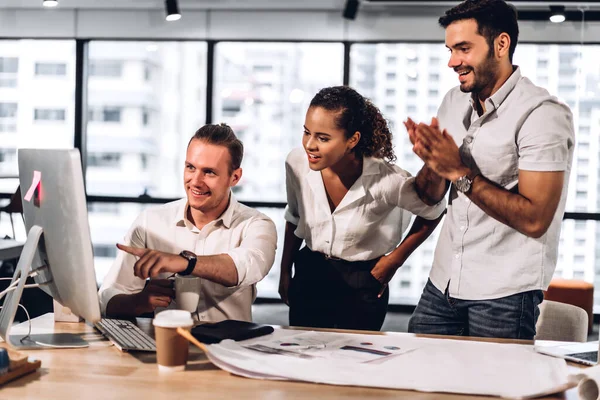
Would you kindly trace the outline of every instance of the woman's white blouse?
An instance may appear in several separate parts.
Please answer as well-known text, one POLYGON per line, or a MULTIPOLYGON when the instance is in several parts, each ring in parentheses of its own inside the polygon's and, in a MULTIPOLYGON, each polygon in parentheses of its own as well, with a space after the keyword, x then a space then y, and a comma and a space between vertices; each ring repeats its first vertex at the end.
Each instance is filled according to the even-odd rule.
POLYGON ((291 151, 286 160, 286 177, 287 205, 285 213, 285 220, 297 226, 294 235, 305 240, 308 247, 312 250, 349 261, 370 260, 391 252, 400 242, 403 234, 410 222, 412 213, 427 219, 435 219, 444 211, 446 204, 444 200, 434 206, 429 206, 422 202, 415 191, 414 178, 406 171, 381 159, 365 157, 363 161, 363 172, 346 194, 332 214, 330 209, 321 173, 309 168, 307 155, 302 147, 291 151))

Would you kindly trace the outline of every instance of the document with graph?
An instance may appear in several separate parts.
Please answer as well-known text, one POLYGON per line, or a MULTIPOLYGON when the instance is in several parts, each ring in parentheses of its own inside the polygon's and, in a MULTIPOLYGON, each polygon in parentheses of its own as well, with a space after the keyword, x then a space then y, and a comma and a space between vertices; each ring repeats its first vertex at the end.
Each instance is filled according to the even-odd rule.
POLYGON ((419 337, 411 335, 393 334, 374 335, 277 329, 272 334, 258 338, 237 342, 229 340, 207 346, 207 357, 217 366, 232 373, 254 379, 291 380, 338 385, 343 385, 494 396, 509 398, 527 398, 556 393, 578 384, 570 377, 568 367, 564 360, 537 353, 531 345, 511 344, 419 337))

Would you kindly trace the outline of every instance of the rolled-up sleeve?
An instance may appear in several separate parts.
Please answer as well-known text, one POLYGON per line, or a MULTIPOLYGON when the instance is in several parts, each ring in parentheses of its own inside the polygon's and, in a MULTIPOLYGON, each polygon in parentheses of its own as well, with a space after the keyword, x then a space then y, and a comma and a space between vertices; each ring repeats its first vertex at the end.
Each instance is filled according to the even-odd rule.
POLYGON ((277 234, 275 226, 271 219, 264 215, 252 219, 245 228, 243 237, 239 246, 226 252, 232 259, 237 270, 238 276, 238 282, 237 286, 247 286, 252 285, 260 281, 268 274, 274 263, 277 244, 277 234))
POLYGON ((564 105, 556 102, 547 101, 530 113, 519 131, 518 143, 519 155, 519 169, 530 171, 564 171, 568 168, 570 155, 574 144, 573 124, 571 111, 564 105))
POLYGON ((407 172, 396 166, 393 166, 391 171, 388 171, 386 178, 383 192, 386 202, 401 208, 421 217, 429 220, 433 220, 439 217, 444 211, 446 207, 446 202, 445 198, 433 206, 428 205, 421 200, 417 193, 415 183, 415 178, 407 172))
MULTIPOLYGON (((106 315, 106 307, 110 300, 115 296, 121 294, 131 294, 140 292, 144 288, 145 282, 143 279, 134 276, 133 267, 137 258, 118 249, 116 258, 111 268, 105 278, 98 292, 102 315, 106 315)), ((139 247, 146 247, 145 232, 146 232, 145 225, 146 220, 145 213, 141 213, 135 221, 123 240, 124 245, 139 247)))

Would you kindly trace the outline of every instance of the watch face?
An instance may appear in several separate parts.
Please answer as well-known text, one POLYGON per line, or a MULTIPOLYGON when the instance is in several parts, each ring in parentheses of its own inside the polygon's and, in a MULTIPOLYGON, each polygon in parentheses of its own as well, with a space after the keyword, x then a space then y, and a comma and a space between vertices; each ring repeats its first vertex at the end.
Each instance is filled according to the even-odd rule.
POLYGON ((468 192, 471 186, 471 181, 465 176, 458 178, 455 184, 455 185, 457 189, 458 190, 463 193, 468 192))
POLYGON ((185 250, 184 250, 179 254, 182 256, 188 259, 188 260, 197 258, 196 257, 195 254, 189 251, 185 250))

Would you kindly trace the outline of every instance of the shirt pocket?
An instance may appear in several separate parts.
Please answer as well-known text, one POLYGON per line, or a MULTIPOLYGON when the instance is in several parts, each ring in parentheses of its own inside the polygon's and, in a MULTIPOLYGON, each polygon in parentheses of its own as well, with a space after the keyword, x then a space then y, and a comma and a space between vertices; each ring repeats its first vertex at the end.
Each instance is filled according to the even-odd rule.
POLYGON ((484 147, 474 152, 474 160, 481 173, 490 180, 502 186, 506 185, 514 181, 518 178, 518 154, 516 145, 512 144, 503 144, 484 147))

